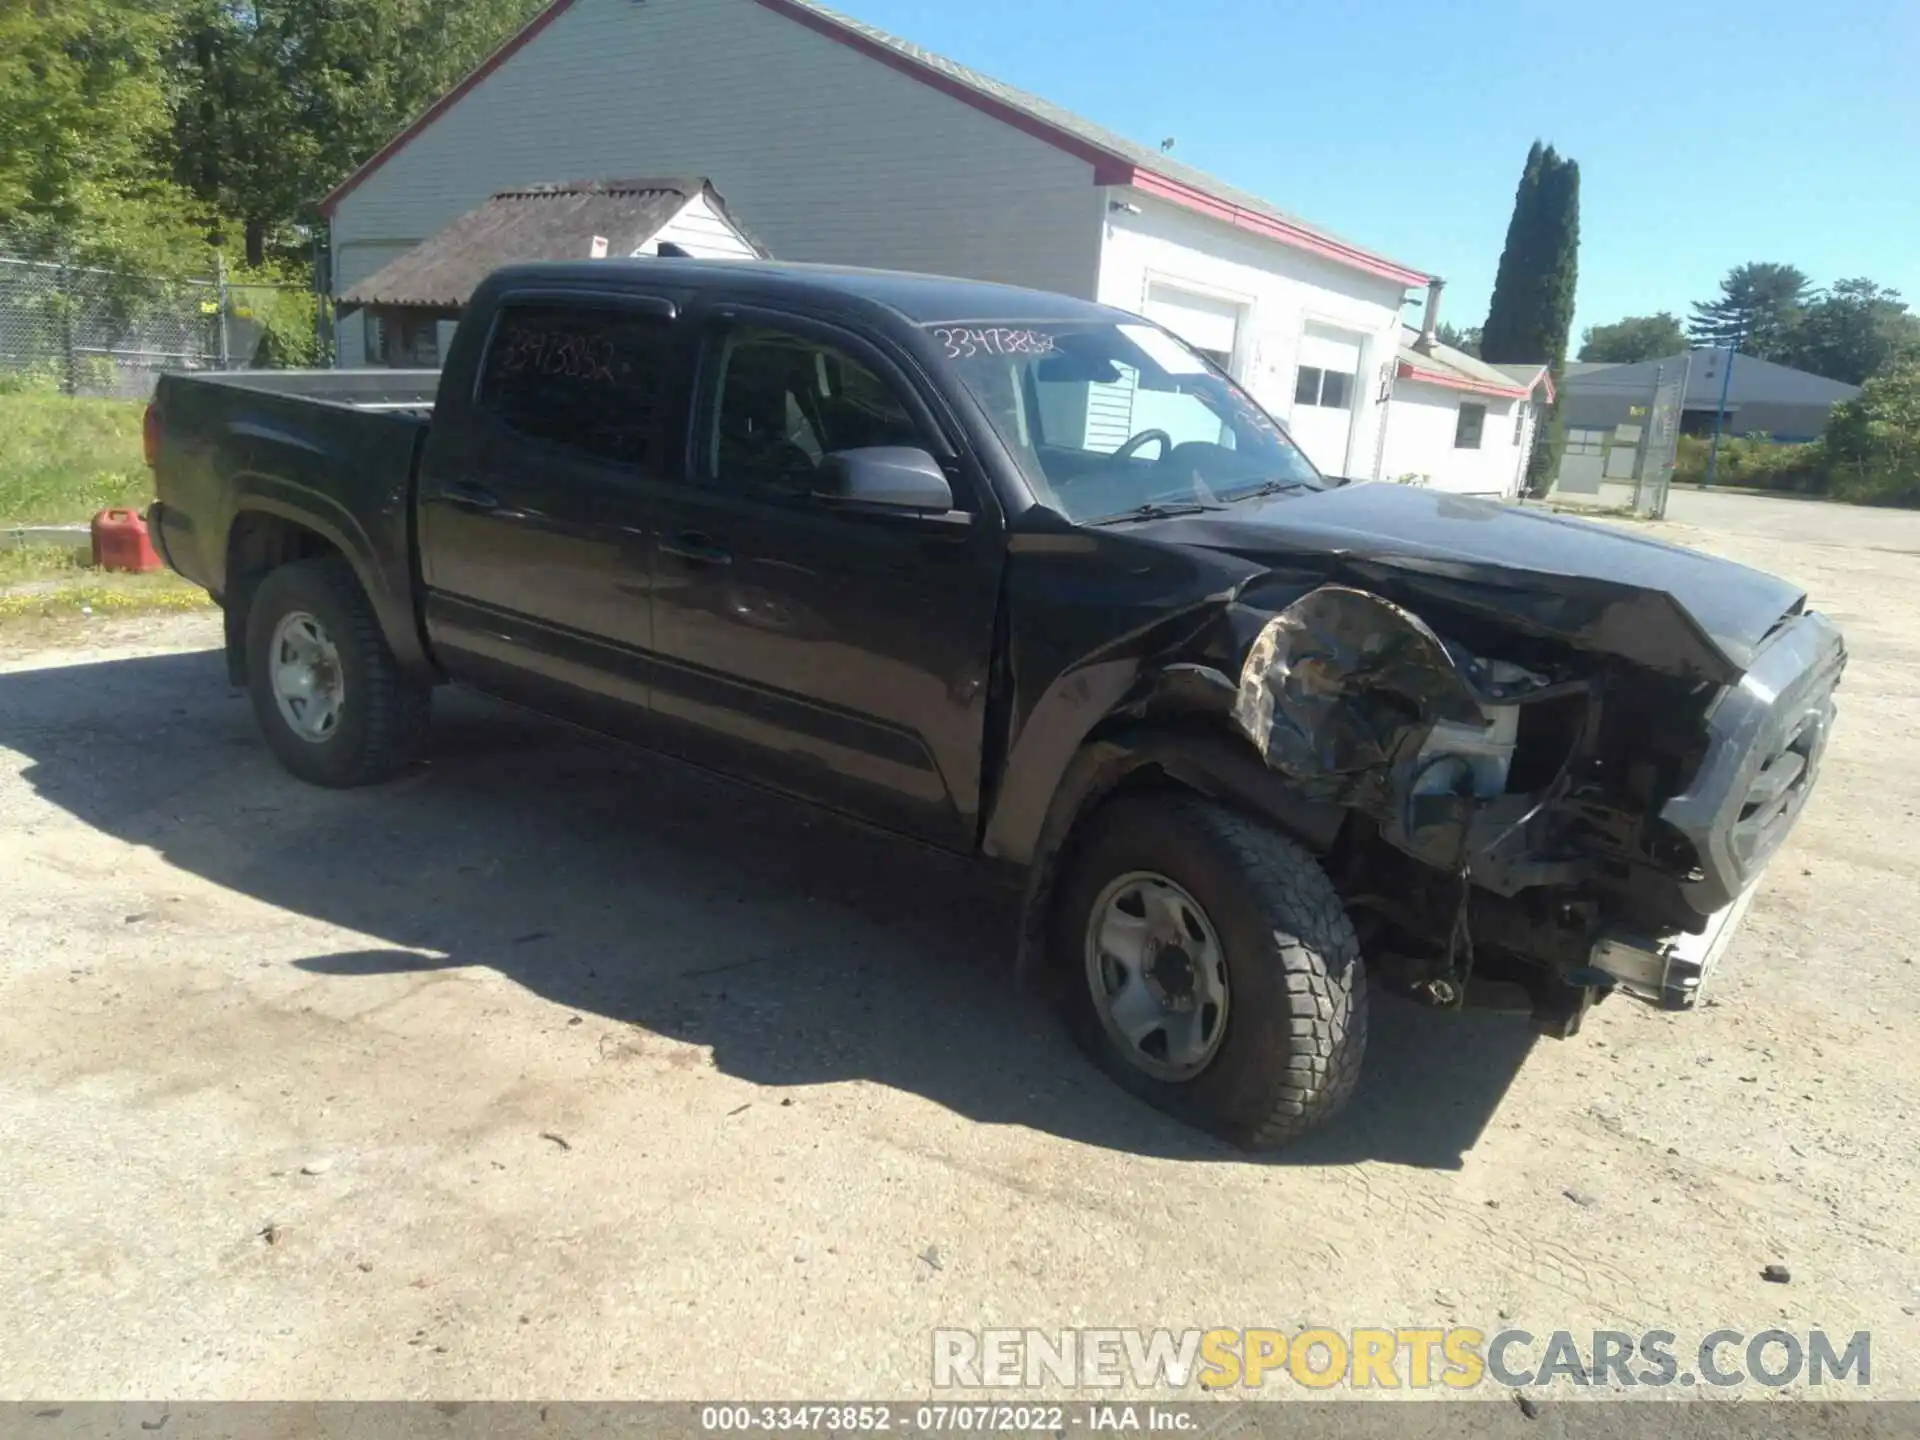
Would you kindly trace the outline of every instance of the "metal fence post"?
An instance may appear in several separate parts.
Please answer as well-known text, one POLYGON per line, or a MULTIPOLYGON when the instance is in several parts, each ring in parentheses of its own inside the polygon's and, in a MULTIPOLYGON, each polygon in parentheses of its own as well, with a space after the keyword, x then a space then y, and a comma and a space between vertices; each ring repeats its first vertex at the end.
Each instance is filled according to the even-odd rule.
POLYGON ((224 254, 221 250, 215 250, 215 261, 216 317, 218 329, 218 365, 220 370, 225 371, 231 368, 228 329, 228 295, 224 254))
POLYGON ((77 394, 77 363, 73 313, 75 302, 72 281, 70 255, 63 249, 58 274, 58 287, 62 332, 62 384, 64 393, 69 396, 77 394))

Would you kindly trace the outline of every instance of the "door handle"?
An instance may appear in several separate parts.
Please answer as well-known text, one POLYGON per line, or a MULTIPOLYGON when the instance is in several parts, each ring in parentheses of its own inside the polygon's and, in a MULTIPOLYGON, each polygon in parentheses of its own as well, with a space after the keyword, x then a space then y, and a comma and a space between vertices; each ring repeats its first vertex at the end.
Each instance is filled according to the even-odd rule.
POLYGON ((664 538, 659 547, 661 552, 697 565, 723 566, 731 564, 732 556, 727 551, 713 544, 707 536, 698 532, 684 532, 675 536, 664 538))
POLYGON ((476 510, 494 510, 499 508, 499 501, 493 493, 481 486, 467 482, 456 482, 447 486, 441 493, 441 498, 452 504, 476 510))

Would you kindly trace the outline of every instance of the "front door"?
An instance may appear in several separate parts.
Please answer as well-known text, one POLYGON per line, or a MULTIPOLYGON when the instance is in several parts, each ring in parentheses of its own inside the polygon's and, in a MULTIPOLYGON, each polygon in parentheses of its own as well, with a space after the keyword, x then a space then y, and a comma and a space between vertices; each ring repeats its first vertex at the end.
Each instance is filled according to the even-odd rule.
POLYGON ((1331 476, 1353 476, 1355 466, 1351 451, 1353 417, 1360 400, 1359 383, 1364 338, 1358 334, 1311 322, 1305 328, 1299 346, 1289 433, 1322 473, 1331 476))
POLYGON ((647 655, 653 643, 647 483, 670 475, 685 453, 683 419, 693 347, 671 299, 636 295, 560 297, 544 294, 503 303, 472 393, 443 400, 420 484, 420 535, 426 622, 436 655, 455 679, 624 734, 642 729, 648 698, 647 655))
POLYGON ((701 365, 691 472, 683 484, 662 486, 655 574, 656 712, 670 745, 693 757, 959 850, 974 843, 979 808, 985 713, 1002 543, 979 476, 963 461, 899 366, 861 338, 795 317, 735 317, 709 330, 701 365), (941 459, 955 491, 956 509, 943 516, 856 512, 816 496, 816 468, 829 452, 870 446, 918 446, 941 459))

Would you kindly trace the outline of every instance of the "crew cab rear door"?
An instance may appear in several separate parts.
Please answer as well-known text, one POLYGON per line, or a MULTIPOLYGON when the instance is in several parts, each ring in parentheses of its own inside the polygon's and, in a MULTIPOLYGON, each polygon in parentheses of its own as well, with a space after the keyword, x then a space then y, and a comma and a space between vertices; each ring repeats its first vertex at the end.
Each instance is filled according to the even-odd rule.
POLYGON ((955 849, 971 849, 977 832, 986 705, 1003 546, 997 514, 981 477, 946 421, 938 395, 884 340, 797 313, 724 305, 706 316, 689 458, 678 482, 658 484, 654 709, 666 743, 688 756, 955 849), (820 460, 829 452, 874 446, 923 448, 941 462, 954 492, 954 508, 946 514, 878 513, 821 499, 820 460))
POLYGON ((649 484, 675 475, 685 456, 685 409, 695 344, 675 295, 623 289, 615 293, 534 289, 504 294, 472 377, 453 376, 437 410, 419 485, 419 536, 426 625, 435 654, 454 679, 610 731, 644 735, 651 631, 649 484))

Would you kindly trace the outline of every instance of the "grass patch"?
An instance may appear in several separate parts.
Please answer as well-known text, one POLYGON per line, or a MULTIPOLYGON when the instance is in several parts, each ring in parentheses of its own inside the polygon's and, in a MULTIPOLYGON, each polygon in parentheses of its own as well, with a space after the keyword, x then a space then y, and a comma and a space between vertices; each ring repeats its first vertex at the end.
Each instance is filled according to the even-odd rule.
POLYGON ((139 574, 100 571, 89 566, 87 553, 64 547, 26 546, 0 550, 0 625, 21 621, 82 622, 92 616, 148 614, 193 611, 212 606, 206 592, 168 571, 139 574))
POLYGON ((85 618, 90 615, 124 615, 198 611, 213 606, 208 594, 171 573, 139 574, 105 573, 79 567, 68 572, 72 578, 57 578, 0 589, 0 623, 29 619, 85 618))
POLYGON ((100 510, 113 507, 143 508, 152 498, 151 476, 144 463, 141 431, 144 406, 138 401, 68 397, 64 395, 30 392, 0 395, 0 529, 31 524, 83 523, 100 510))
POLYGON ((31 582, 62 579, 79 579, 91 574, 88 552, 66 547, 28 545, 0 549, 0 589, 31 582))

